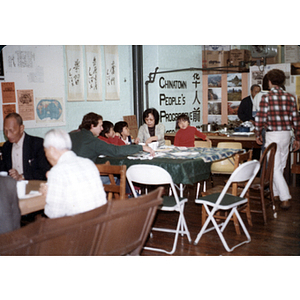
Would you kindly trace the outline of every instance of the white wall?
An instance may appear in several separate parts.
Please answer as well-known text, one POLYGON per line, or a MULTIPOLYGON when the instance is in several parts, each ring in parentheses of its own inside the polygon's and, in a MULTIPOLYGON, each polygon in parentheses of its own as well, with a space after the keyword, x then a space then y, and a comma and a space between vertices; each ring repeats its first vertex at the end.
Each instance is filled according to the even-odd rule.
MULTIPOLYGON (((120 83, 120 100, 105 100, 105 74, 104 51, 103 46, 101 46, 102 74, 102 83, 103 101, 95 101, 67 102, 68 93, 67 86, 66 59, 63 46, 23 46, 19 48, 26 50, 34 48, 40 55, 45 72, 44 80, 43 84, 28 82, 26 73, 22 74, 10 71, 6 76, 5 81, 11 82, 15 82, 15 87, 16 91, 20 89, 33 89, 34 93, 34 97, 47 97, 60 96, 64 98, 65 108, 65 124, 58 127, 70 131, 77 128, 81 122, 83 115, 89 112, 94 112, 102 115, 105 120, 109 120, 114 123, 122 119, 123 115, 129 115, 133 114, 132 68, 132 45, 124 45, 118 46, 120 83)), ((29 126, 29 122, 25 122, 25 129, 27 133, 38 136, 43 137, 50 127, 29 126)), ((0 123, 0 142, 5 141, 2 128, 3 119, 1 110, 0 123)), ((4 51, 9 55, 15 51, 15 46, 6 46, 4 51)), ((7 66, 7 61, 4 61, 4 70, 9 68, 7 66)), ((0 99, 1 107, 2 105, 2 93, 0 99)))
MULTIPOLYGON (((162 123, 165 125, 166 131, 170 132, 175 130, 176 114, 183 113, 188 113, 191 118, 191 125, 196 126, 200 126, 202 123, 202 71, 185 71, 184 72, 180 72, 157 74, 154 83, 149 83, 149 107, 153 107, 157 109, 160 114, 162 123), (167 88, 162 89, 159 85, 160 78, 164 78, 165 80, 178 81, 178 80, 187 83, 187 89, 167 88), (192 84, 193 80, 193 74, 198 73, 200 77, 199 82, 201 83, 196 87, 192 84), (167 104, 167 101, 160 101, 161 97, 176 99, 172 104, 167 104), (201 109, 200 118, 194 121, 195 111, 201 109), (194 103, 196 90, 199 99, 201 103, 194 103)), ((156 67, 159 67, 158 71, 167 71, 181 69, 198 68, 202 67, 202 45, 180 45, 176 46, 164 45, 154 45, 152 46, 144 46, 143 49, 144 63, 143 70, 144 82, 149 79, 149 73, 155 71, 156 67)), ((144 90, 145 106, 146 108, 146 87, 144 90)))

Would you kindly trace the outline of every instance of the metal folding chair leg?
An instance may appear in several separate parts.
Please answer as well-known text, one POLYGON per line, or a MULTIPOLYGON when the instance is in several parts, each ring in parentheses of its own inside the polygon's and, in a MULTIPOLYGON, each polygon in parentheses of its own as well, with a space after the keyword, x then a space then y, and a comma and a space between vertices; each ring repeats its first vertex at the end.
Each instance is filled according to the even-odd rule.
POLYGON ((230 212, 225 221, 224 223, 218 224, 213 216, 215 212, 213 208, 211 211, 210 211, 207 205, 203 204, 208 214, 208 219, 207 217, 206 221, 200 231, 194 243, 196 246, 203 234, 215 229, 217 232, 220 238, 225 249, 229 252, 233 251, 235 248, 251 241, 251 238, 239 214, 235 206, 230 212), (225 229, 233 214, 235 214, 247 238, 247 240, 242 242, 235 246, 231 248, 230 249, 222 233, 225 229), (212 221, 213 225, 214 226, 207 229, 206 229, 210 221, 212 221))

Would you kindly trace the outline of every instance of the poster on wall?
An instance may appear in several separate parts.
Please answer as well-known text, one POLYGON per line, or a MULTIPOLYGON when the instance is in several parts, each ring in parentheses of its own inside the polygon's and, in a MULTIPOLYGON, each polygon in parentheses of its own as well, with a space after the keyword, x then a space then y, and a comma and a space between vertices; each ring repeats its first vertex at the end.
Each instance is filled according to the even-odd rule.
POLYGON ((13 82, 1 82, 2 96, 2 102, 5 103, 14 103, 16 102, 15 91, 15 83, 13 82))
POLYGON ((68 101, 84 101, 84 87, 83 64, 83 55, 82 46, 75 46, 69 45, 65 46, 66 54, 67 68, 68 88, 68 101))
POLYGON ((105 96, 106 100, 120 100, 120 96, 119 75, 119 65, 118 50, 118 46, 104 46, 105 60, 105 96))
POLYGON ((2 105, 3 119, 3 121, 5 117, 10 113, 15 113, 16 111, 16 105, 14 104, 4 104, 6 105, 2 105))
POLYGON ((242 99, 242 74, 240 73, 236 73, 232 74, 228 74, 227 77, 227 111, 228 119, 230 120, 234 120, 238 119, 237 114, 240 103, 242 99))
POLYGON ((35 120, 34 105, 33 90, 17 90, 18 107, 19 113, 22 117, 23 121, 35 120))
POLYGON ((36 51, 35 53, 36 47, 34 46, 12 46, 13 50, 6 56, 4 60, 5 68, 5 72, 27 73, 28 72, 32 71, 36 64, 36 51))
POLYGON ((63 122, 63 98, 55 97, 57 98, 36 98, 35 100, 36 114, 36 122, 39 123, 54 123, 63 122))
POLYGON ((289 63, 284 63, 282 64, 272 64, 264 66, 251 66, 250 69, 250 87, 254 84, 258 84, 262 86, 262 81, 265 74, 272 69, 278 69, 282 70, 285 74, 286 78, 285 86, 288 92, 289 89, 291 76, 291 64, 289 63))
POLYGON ((157 99, 158 104, 154 106, 158 111, 160 116, 160 122, 164 124, 166 133, 171 133, 176 131, 176 120, 179 115, 184 113, 189 117, 191 126, 194 126, 199 129, 202 123, 202 73, 197 71, 183 71, 185 72, 168 73, 159 75, 149 90, 149 99, 157 99))
MULTIPOLYGON (((12 111, 20 113, 24 120, 24 124, 26 128, 41 128, 50 126, 47 122, 37 122, 38 118, 37 107, 35 102, 36 98, 51 99, 63 99, 62 104, 63 110, 63 121, 59 122, 51 122, 51 126, 65 126, 65 116, 64 112, 65 102, 65 74, 66 76, 64 46, 47 45, 43 46, 7 45, 2 49, 4 66, 5 80, 0 86, 5 88, 5 93, 0 92, 0 102, 1 106, 0 117, 0 131, 3 127, 3 121, 2 116, 12 111)), ((58 120, 62 120, 61 116, 58 120)))
POLYGON ((215 123, 220 124, 221 122, 221 108, 222 96, 221 98, 222 92, 222 88, 221 90, 222 85, 221 74, 211 74, 209 75, 208 76, 208 91, 207 95, 208 103, 208 123, 215 123))
POLYGON ((102 88, 101 67, 101 57, 100 46, 96 45, 97 46, 89 45, 85 46, 86 64, 87 91, 87 101, 102 101, 102 88))

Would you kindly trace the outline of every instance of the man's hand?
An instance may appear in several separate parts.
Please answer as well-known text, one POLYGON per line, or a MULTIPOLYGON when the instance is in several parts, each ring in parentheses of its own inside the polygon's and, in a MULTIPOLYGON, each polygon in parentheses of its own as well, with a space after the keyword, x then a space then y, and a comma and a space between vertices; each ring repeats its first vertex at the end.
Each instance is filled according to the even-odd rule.
POLYGON ((258 145, 262 145, 263 143, 261 134, 259 137, 256 137, 256 142, 258 145))
POLYGON ((19 174, 17 170, 15 169, 10 169, 9 172, 8 172, 11 177, 18 181, 20 180, 24 180, 24 178, 22 174, 19 174))
POLYGON ((300 147, 300 141, 295 140, 293 143, 293 151, 298 151, 300 147))
POLYGON ((143 146, 143 151, 151 153, 149 154, 154 157, 155 156, 155 152, 151 147, 144 145, 143 146))

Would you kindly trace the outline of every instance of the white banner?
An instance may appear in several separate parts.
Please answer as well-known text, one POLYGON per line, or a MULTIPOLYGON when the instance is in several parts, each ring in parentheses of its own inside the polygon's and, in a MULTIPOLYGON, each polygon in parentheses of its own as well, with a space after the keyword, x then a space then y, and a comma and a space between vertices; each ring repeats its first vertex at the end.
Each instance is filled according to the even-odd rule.
POLYGON ((176 72, 161 74, 157 75, 154 83, 150 83, 149 90, 150 107, 154 107, 158 110, 160 117, 160 122, 164 124, 167 133, 175 132, 176 119, 180 114, 184 113, 189 116, 191 125, 196 127, 199 129, 202 122, 202 71, 185 71, 183 72, 176 72), (157 100, 157 106, 153 105, 157 100))

